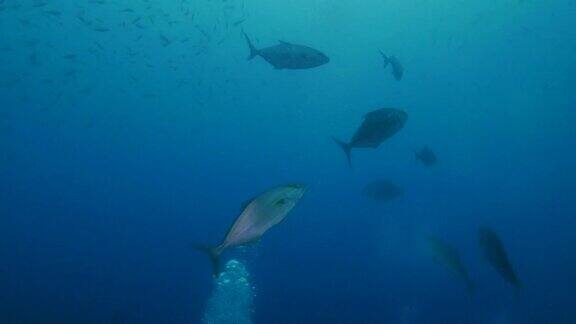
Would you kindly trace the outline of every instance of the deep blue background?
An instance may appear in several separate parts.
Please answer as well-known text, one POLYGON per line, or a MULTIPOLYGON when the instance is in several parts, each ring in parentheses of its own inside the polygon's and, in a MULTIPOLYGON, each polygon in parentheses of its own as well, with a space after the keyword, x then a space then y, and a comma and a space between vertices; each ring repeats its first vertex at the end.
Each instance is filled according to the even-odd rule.
POLYGON ((288 219, 241 256, 247 262, 256 289, 254 323, 576 323, 572 299, 576 283, 575 153, 576 11, 575 1, 449 1, 401 0, 352 2, 232 0, 224 1, 79 1, 67 4, 4 0, 0 6, 0 323, 199 323, 212 290, 209 260, 189 248, 193 242, 217 243, 237 214, 243 201, 269 187, 290 182, 305 182, 310 189, 288 219), (384 106, 403 108, 410 114, 405 129, 377 150, 353 151, 354 170, 347 169, 344 155, 329 137, 349 139, 365 113, 384 106), (330 55, 330 64, 308 71, 276 71, 259 57, 249 62, 241 30, 248 32, 258 47, 274 45, 278 39, 315 46, 330 55), (500 234, 524 287, 518 295, 484 262, 475 237, 478 226, 491 226, 500 234), (432 260, 424 238, 435 233, 459 248, 478 290, 472 295, 466 294, 463 284, 432 260), (365 183, 386 178, 404 186, 406 195, 386 204, 371 202, 360 194, 365 183), (377 49, 396 56, 406 65, 405 79, 397 83, 383 66, 377 49), (426 144, 435 149, 441 162, 435 168, 425 168, 414 161, 413 152, 426 144), (173 41, 163 47, 162 35, 173 41))

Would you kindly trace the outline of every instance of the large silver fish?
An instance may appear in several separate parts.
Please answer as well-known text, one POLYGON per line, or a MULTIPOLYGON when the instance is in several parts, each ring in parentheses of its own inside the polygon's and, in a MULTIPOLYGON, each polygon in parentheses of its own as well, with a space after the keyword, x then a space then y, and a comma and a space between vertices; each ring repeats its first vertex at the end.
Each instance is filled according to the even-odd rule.
POLYGON ((331 60, 323 53, 313 48, 307 46, 294 44, 282 41, 281 41, 276 45, 260 49, 257 49, 252 43, 245 33, 245 38, 250 50, 249 60, 259 55, 276 69, 290 69, 294 70, 299 69, 308 69, 320 66, 326 64, 331 60))
POLYGON ((403 128, 407 120, 408 116, 404 111, 392 108, 383 108, 371 112, 365 115, 363 123, 361 125, 356 131, 351 141, 348 143, 343 142, 335 138, 333 138, 335 142, 341 146, 345 153, 348 161, 349 166, 351 166, 351 152, 352 148, 376 148, 384 141, 391 137, 403 128))
POLYGON ((224 250, 256 241, 260 239, 262 235, 272 227, 281 222, 296 205, 304 194, 306 190, 305 186, 297 184, 291 184, 273 188, 248 201, 245 205, 241 213, 237 218, 227 233, 222 243, 215 247, 197 247, 209 254, 212 260, 214 275, 219 275, 219 257, 224 250))

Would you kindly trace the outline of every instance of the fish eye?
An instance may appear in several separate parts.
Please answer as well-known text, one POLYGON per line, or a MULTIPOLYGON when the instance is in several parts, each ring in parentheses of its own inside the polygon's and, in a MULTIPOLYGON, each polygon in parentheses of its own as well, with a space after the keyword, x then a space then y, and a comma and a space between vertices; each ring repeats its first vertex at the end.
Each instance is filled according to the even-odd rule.
POLYGON ((275 202, 275 205, 280 206, 284 205, 285 203, 286 205, 286 199, 282 198, 284 199, 281 199, 275 202))

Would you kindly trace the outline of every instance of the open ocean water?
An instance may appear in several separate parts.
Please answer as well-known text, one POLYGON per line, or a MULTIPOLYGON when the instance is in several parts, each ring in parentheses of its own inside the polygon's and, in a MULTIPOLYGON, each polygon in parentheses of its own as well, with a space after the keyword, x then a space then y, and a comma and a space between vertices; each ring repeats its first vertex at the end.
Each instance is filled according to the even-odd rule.
POLYGON ((319 0, 0 0, 0 323, 200 323, 207 324, 406 323, 576 324, 576 55, 576 2, 572 0, 375 0, 353 1, 319 0), (207 251, 221 267, 213 270, 207 251), (351 150, 350 166, 344 153, 351 150))

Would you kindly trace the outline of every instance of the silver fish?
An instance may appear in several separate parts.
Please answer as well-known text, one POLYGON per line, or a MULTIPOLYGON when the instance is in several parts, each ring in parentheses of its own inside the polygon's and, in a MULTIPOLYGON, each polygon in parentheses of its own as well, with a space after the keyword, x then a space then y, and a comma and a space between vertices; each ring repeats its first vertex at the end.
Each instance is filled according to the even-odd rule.
POLYGON ((213 268, 213 272, 216 277, 219 273, 219 257, 226 249, 258 241, 265 232, 282 221, 295 206, 302 197, 306 190, 305 186, 297 184, 288 185, 275 187, 267 191, 248 201, 245 205, 241 213, 237 218, 227 233, 222 243, 215 247, 197 246, 196 248, 208 253, 211 257, 213 268))
POLYGON ((320 66, 328 63, 330 60, 325 54, 313 48, 307 46, 294 44, 282 41, 279 41, 279 44, 261 49, 256 49, 246 34, 244 34, 245 38, 250 50, 248 61, 259 55, 276 69, 289 69, 293 70, 302 69, 308 69, 320 66))
POLYGON ((345 151, 349 166, 351 166, 351 150, 354 148, 376 148, 383 142, 394 135, 404 127, 408 117, 407 113, 401 110, 390 108, 383 108, 371 112, 365 115, 363 123, 361 125, 356 131, 351 141, 348 143, 343 142, 335 138, 332 139, 345 151))

